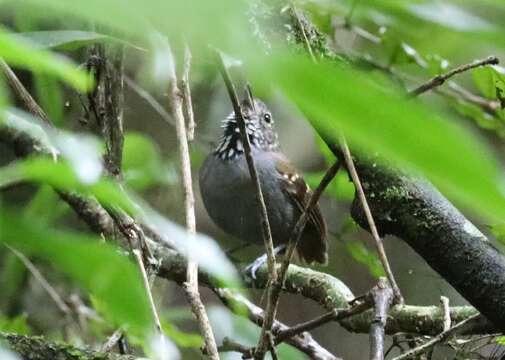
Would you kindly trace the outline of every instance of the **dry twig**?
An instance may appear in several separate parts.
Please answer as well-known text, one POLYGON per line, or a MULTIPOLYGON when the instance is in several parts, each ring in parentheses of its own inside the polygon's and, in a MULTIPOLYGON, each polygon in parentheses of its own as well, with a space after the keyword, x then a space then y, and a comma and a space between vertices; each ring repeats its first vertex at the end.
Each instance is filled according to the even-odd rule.
POLYGON ((490 65, 496 65, 499 63, 499 59, 495 56, 490 56, 485 59, 477 60, 471 63, 465 64, 457 67, 444 74, 438 75, 434 77, 427 82, 421 85, 409 92, 409 96, 414 97, 418 96, 426 92, 442 85, 450 78, 456 75, 478 67, 490 65))
POLYGON ((62 313, 67 316, 71 314, 71 310, 65 302, 54 288, 45 278, 30 260, 23 254, 17 250, 8 245, 5 245, 25 266, 30 272, 37 281, 48 294, 57 306, 62 313))
MULTIPOLYGON (((190 239, 187 241, 194 241, 194 236, 196 232, 196 225, 191 170, 191 163, 189 151, 188 138, 183 111, 183 98, 180 91, 177 86, 177 79, 174 67, 170 75, 169 92, 169 98, 172 115, 176 123, 176 130, 178 139, 185 198, 185 205, 186 225, 190 239)), ((187 280, 184 284, 185 293, 191 306, 192 311, 196 318, 201 332, 205 340, 206 354, 212 359, 219 359, 217 346, 211 326, 204 306, 200 296, 198 285, 198 263, 189 259, 192 254, 187 254, 188 258, 187 272, 187 280)), ((186 49, 184 68, 184 73, 189 78, 190 56, 189 49, 186 49)), ((192 99, 189 98, 185 100, 190 103, 192 99)))
POLYGON ((382 240, 379 235, 374 219, 369 206, 361 183, 358 175, 348 146, 344 138, 341 140, 341 146, 347 169, 352 179, 363 209, 372 235, 375 241, 380 260, 383 266, 394 293, 396 302, 403 303, 403 298, 400 291, 393 274, 384 248, 382 240))
POLYGON ((424 353, 428 351, 436 345, 441 342, 447 339, 459 330, 465 325, 481 316, 480 314, 476 314, 456 324, 448 330, 441 332, 441 333, 425 343, 391 360, 404 360, 414 358, 418 355, 424 353))

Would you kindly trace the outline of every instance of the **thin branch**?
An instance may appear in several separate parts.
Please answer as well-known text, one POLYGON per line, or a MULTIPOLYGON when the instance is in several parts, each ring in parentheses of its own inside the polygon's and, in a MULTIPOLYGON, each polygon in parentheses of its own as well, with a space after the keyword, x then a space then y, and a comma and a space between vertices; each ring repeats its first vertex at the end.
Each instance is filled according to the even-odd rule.
POLYGON ((404 301, 389 264, 382 240, 379 235, 375 222, 368 203, 360 180, 355 167, 348 145, 344 138, 342 138, 341 147, 348 171, 352 179, 369 226, 372 235, 375 241, 380 260, 384 268, 386 275, 395 295, 395 301, 402 304, 404 301))
POLYGON ((456 75, 467 71, 476 68, 489 65, 495 65, 499 64, 499 59, 495 56, 490 56, 485 59, 477 60, 471 63, 465 64, 457 67, 444 74, 438 75, 434 77, 425 83, 421 85, 409 92, 409 96, 414 97, 418 96, 426 92, 442 85, 450 78, 456 75))
POLYGON ((107 340, 100 348, 100 352, 107 353, 111 351, 113 347, 117 344, 123 335, 123 329, 117 329, 107 340))
POLYGON ((194 118, 194 114, 192 104, 191 91, 189 81, 189 75, 191 63, 191 53, 189 48, 186 43, 184 51, 184 66, 182 75, 181 80, 181 85, 183 98, 184 112, 185 117, 187 122, 187 137, 189 142, 194 141, 194 135, 196 126, 194 118))
POLYGON ((226 336, 223 340, 222 344, 218 348, 219 352, 238 352, 242 354, 242 358, 245 359, 251 358, 253 354, 254 350, 255 349, 241 344, 227 337, 226 336))
POLYGON ((25 266, 48 294, 57 306, 62 313, 67 316, 71 314, 71 310, 65 302, 54 288, 45 278, 30 260, 23 254, 14 248, 8 245, 5 245, 25 266))
POLYGON ((134 256, 141 271, 143 281, 147 293, 151 311, 152 312, 156 327, 159 333, 163 336, 163 331, 159 315, 155 305, 148 277, 145 268, 142 257, 142 252, 138 249, 133 249, 132 252, 134 256))
POLYGON ((251 147, 242 110, 233 83, 220 53, 216 51, 217 62, 234 109, 235 115, 240 131, 250 175, 255 188, 255 192, 260 218, 263 239, 267 257, 268 270, 270 275, 270 285, 267 290, 267 297, 266 318, 261 333, 255 355, 255 359, 262 359, 269 346, 268 342, 267 335, 270 330, 276 314, 276 302, 273 296, 273 290, 277 283, 276 263, 272 235, 265 203, 258 174, 252 154, 251 147))
MULTIPOLYGON (((168 98, 173 117, 176 123, 176 131, 178 140, 182 174, 185 199, 185 207, 186 225, 189 237, 188 241, 194 241, 194 236, 196 232, 196 224, 194 204, 194 198, 191 173, 191 163, 188 142, 188 138, 183 111, 183 98, 180 91, 177 86, 177 79, 174 66, 170 75, 169 92, 168 98)), ((219 359, 217 346, 211 326, 204 306, 200 296, 198 285, 198 264, 194 261, 188 259, 187 271, 186 276, 187 280, 184 284, 185 292, 191 307, 192 311, 196 318, 201 332, 205 341, 206 352, 211 359, 219 359)), ((184 76, 189 77, 190 53, 186 47, 185 54, 184 76)), ((191 104, 191 98, 185 100, 191 104)), ((187 254, 188 258, 192 254, 187 254)))
POLYGON ((412 358, 429 350, 439 343, 447 339, 454 334, 464 326, 470 322, 478 318, 481 314, 476 314, 456 324, 448 330, 442 332, 427 342, 413 349, 408 351, 400 356, 396 357, 391 360, 404 360, 412 358))
POLYGON ((373 317, 370 329, 370 360, 384 360, 384 351, 385 329, 388 312, 393 300, 394 294, 387 281, 385 278, 380 278, 378 284, 372 289, 371 294, 374 306, 373 317))
MULTIPOLYGON (((230 289, 218 288, 213 288, 213 290, 223 303, 226 306, 237 315, 246 317, 252 322, 259 326, 263 326, 265 315, 263 310, 251 302, 241 294, 230 289)), ((334 355, 330 353, 313 339, 311 335, 307 332, 302 332, 285 339, 285 342, 301 351, 307 355, 312 359, 319 360, 341 360, 334 355)), ((276 320, 273 324, 272 329, 272 333, 275 337, 290 328, 286 325, 276 320)))
POLYGON ((335 309, 309 321, 296 325, 278 333, 275 339, 275 345, 285 341, 290 338, 301 333, 311 330, 333 321, 339 321, 360 313, 370 308, 372 305, 372 301, 364 301, 362 302, 357 302, 353 307, 342 309, 335 309))
POLYGON ((125 83, 136 93, 150 105, 158 114, 164 121, 172 126, 175 126, 175 121, 171 116, 157 100, 146 90, 138 84, 132 79, 125 74, 124 79, 125 83))
POLYGON ((446 331, 450 329, 451 325, 451 319, 449 303, 449 299, 445 296, 441 296, 440 299, 442 309, 443 313, 443 331, 446 331))
POLYGON ((33 98, 20 81, 13 71, 5 61, 0 57, 0 65, 10 85, 14 91, 20 98, 27 108, 28 111, 34 116, 39 118, 43 121, 48 124, 52 124, 47 115, 44 111, 33 98))

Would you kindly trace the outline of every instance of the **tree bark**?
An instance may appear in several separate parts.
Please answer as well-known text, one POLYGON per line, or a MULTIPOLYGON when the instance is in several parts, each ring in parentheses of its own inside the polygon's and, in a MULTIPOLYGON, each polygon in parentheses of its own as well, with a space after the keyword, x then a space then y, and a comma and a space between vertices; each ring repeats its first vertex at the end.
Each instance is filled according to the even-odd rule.
POLYGON ((129 355, 122 355, 110 353, 101 353, 87 349, 83 349, 72 346, 65 343, 48 341, 42 337, 38 336, 29 336, 5 333, 0 332, 0 339, 6 343, 11 350, 22 356, 23 360, 134 360, 136 357, 129 355))

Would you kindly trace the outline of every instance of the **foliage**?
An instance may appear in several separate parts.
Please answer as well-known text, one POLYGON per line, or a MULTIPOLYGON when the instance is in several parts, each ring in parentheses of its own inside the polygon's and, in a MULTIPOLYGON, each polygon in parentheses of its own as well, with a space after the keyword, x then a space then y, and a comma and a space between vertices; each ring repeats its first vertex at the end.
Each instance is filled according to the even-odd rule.
MULTIPOLYGON (((434 182, 447 196, 488 223, 499 240, 505 239, 502 221, 505 216, 504 181, 502 167, 490 142, 483 136, 503 138, 505 134, 505 70, 499 66, 478 68, 461 80, 473 96, 462 95, 458 81, 438 90, 447 101, 435 100, 423 94, 423 99, 406 98, 406 91, 427 79, 490 51, 505 52, 504 25, 505 6, 502 0, 483 0, 477 5, 470 0, 434 1, 310 0, 297 2, 324 30, 336 56, 332 61, 318 58, 319 49, 314 49, 317 61, 313 61, 300 51, 287 50, 266 32, 261 32, 254 16, 258 9, 244 1, 228 0, 209 1, 195 0, 185 2, 152 0, 147 7, 144 1, 98 0, 4 0, 0 4, 5 13, 24 13, 29 27, 8 19, 0 30, 0 56, 10 65, 32 73, 37 100, 58 127, 73 128, 67 121, 68 85, 81 96, 93 88, 93 79, 81 65, 83 48, 98 43, 124 47, 134 60, 126 67, 139 77, 149 72, 152 88, 163 94, 167 72, 175 67, 168 43, 178 54, 183 42, 188 42, 196 59, 210 59, 209 46, 224 51, 243 65, 240 70, 250 79, 258 93, 280 92, 284 100, 299 108, 321 138, 329 142, 338 142, 343 132, 354 148, 378 162, 387 161, 434 182), (364 29, 352 45, 331 42, 334 31, 349 31, 355 23, 364 29), (332 26, 335 17, 342 20, 342 26, 332 26), (461 115, 476 122, 461 122, 461 115)), ((114 248, 85 233, 55 230, 57 220, 69 212, 50 188, 91 195, 108 208, 120 208, 168 236, 178 250, 193 257, 205 269, 230 286, 240 283, 234 267, 211 238, 201 234, 189 238, 183 229, 151 207, 130 189, 140 192, 166 186, 179 185, 173 159, 168 159, 150 137, 137 132, 126 132, 123 171, 125 187, 103 176, 100 141, 89 135, 52 129, 13 107, 16 103, 7 95, 3 77, 0 81, 0 125, 28 131, 37 138, 50 157, 35 157, 14 161, 0 168, 0 187, 11 186, 19 182, 37 184, 36 192, 24 210, 2 208, 0 215, 0 241, 49 262, 91 293, 104 314, 119 326, 129 325, 145 339, 153 327, 144 287, 135 266, 114 248)), ((346 248, 355 260, 365 265, 375 277, 383 274, 376 257, 358 242, 348 240, 346 248)), ((166 332, 180 347, 198 347, 202 342, 200 336, 183 332, 168 321, 163 325, 166 332)), ((352 200, 353 190, 342 172, 329 188, 327 194, 340 201, 352 200)), ((29 330, 24 316, 12 319, 0 318, 0 329, 29 330)), ((248 341, 257 340, 257 334, 247 335, 249 325, 234 323, 231 329, 248 341)), ((322 174, 319 170, 305 177, 314 188, 322 174)), ((278 12, 275 5, 269 5, 262 16, 278 12)), ((196 72, 205 73, 210 65, 199 63, 196 72)), ((292 359, 299 354, 283 354, 292 359)), ((280 28, 287 24, 273 24, 280 28)))

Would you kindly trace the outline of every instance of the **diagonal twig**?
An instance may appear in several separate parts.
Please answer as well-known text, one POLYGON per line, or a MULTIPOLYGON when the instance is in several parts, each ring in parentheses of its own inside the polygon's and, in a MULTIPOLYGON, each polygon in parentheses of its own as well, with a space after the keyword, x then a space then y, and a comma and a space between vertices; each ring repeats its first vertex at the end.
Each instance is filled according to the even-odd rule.
POLYGON ((379 255, 380 260, 382 264, 394 293, 396 302, 403 303, 403 298, 400 291, 393 274, 384 248, 382 240, 379 235, 374 219, 369 206, 360 180, 355 167, 348 145, 343 137, 341 141, 341 146, 347 169, 351 177, 357 192, 364 212, 379 255))
POLYGON ((415 356, 423 353, 434 347, 434 346, 450 337, 465 325, 481 316, 480 314, 476 314, 456 324, 448 330, 442 332, 434 338, 415 348, 410 350, 403 354, 391 360, 404 360, 408 359, 415 358, 415 356))
POLYGON ((444 84, 447 80, 456 75, 472 69, 488 65, 496 65, 499 63, 499 59, 495 56, 489 56, 489 57, 466 64, 457 67, 444 74, 438 75, 434 77, 425 83, 419 86, 408 93, 409 96, 414 97, 418 96, 428 91, 440 86, 444 84))
POLYGON ((255 354, 255 359, 262 359, 269 346, 268 335, 275 317, 276 309, 276 301, 273 300, 273 290, 276 286, 277 280, 276 263, 272 236, 266 207, 257 171, 252 153, 243 113, 233 83, 220 53, 216 51, 217 63, 230 97, 240 131, 250 175, 255 188, 255 194, 258 205, 261 225, 262 235, 267 256, 267 262, 270 279, 270 284, 267 290, 267 301, 266 314, 259 341, 255 354))
POLYGON ((54 288, 46 279, 40 272, 32 262, 23 254, 14 248, 8 245, 5 245, 25 266, 30 272, 37 281, 48 294, 57 306, 60 311, 65 315, 70 315, 71 311, 69 307, 54 288))

